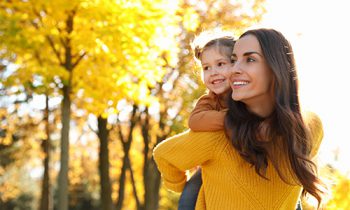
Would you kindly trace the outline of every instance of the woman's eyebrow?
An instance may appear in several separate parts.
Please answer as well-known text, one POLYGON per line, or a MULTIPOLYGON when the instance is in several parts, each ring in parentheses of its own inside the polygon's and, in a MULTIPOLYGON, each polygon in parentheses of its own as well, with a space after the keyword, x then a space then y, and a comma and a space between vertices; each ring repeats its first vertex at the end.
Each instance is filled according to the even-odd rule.
POLYGON ((246 52, 242 55, 244 56, 248 56, 252 54, 256 54, 262 57, 262 56, 259 52, 253 51, 248 51, 250 52, 246 52))
MULTIPOLYGON (((263 57, 259 52, 253 51, 248 51, 250 52, 246 52, 242 55, 244 56, 248 56, 254 54, 256 54, 262 57, 263 57)), ((234 53, 233 52, 232 57, 236 57, 238 56, 234 53)))

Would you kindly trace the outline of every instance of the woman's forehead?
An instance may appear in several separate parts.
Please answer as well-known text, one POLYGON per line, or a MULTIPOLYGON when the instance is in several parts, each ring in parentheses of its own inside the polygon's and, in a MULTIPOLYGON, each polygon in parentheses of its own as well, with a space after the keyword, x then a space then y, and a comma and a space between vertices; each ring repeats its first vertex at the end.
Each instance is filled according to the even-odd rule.
POLYGON ((236 41, 233 52, 238 55, 239 54, 243 54, 246 52, 254 51, 257 52, 261 52, 261 48, 259 43, 257 39, 254 35, 244 35, 246 36, 242 37, 236 41))

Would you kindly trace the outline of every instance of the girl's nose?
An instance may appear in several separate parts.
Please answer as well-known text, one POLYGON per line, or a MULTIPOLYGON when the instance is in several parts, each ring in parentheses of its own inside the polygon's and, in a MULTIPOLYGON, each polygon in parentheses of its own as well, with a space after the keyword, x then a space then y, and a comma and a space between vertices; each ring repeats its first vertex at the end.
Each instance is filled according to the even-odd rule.
POLYGON ((211 71, 212 75, 214 75, 218 74, 219 70, 217 67, 213 67, 212 69, 212 73, 211 71))

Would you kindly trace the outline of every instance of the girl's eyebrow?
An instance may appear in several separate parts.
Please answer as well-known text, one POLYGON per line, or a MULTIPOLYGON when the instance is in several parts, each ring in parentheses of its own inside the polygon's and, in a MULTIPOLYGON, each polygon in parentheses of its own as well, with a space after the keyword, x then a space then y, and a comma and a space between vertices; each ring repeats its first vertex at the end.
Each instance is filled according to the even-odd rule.
POLYGON ((217 61, 226 61, 230 59, 228 58, 224 57, 226 58, 221 58, 215 60, 217 61))
MULTIPOLYGON (((227 61, 230 59, 228 58, 220 58, 213 61, 216 62, 223 61, 227 61)), ((202 66, 206 65, 210 65, 207 63, 202 63, 201 62, 202 66)))

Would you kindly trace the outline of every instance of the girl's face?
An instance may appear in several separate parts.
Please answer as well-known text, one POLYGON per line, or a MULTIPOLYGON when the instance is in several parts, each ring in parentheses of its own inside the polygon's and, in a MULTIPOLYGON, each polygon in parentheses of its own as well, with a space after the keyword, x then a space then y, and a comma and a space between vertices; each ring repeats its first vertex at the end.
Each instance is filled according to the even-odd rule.
POLYGON ((248 105, 253 105, 266 104, 266 102, 274 101, 274 94, 273 90, 274 78, 273 72, 267 64, 262 52, 260 45, 256 37, 252 35, 246 35, 238 40, 234 46, 233 55, 233 61, 234 63, 230 69, 228 70, 226 75, 229 80, 230 85, 232 89, 232 96, 233 100, 242 102, 248 105))
POLYGON ((213 46, 206 49, 202 52, 201 58, 201 62, 203 73, 203 79, 204 83, 208 89, 218 95, 222 94, 229 90, 230 86, 228 80, 225 76, 224 74, 231 65, 230 59, 220 53, 218 49, 214 46, 213 46))

